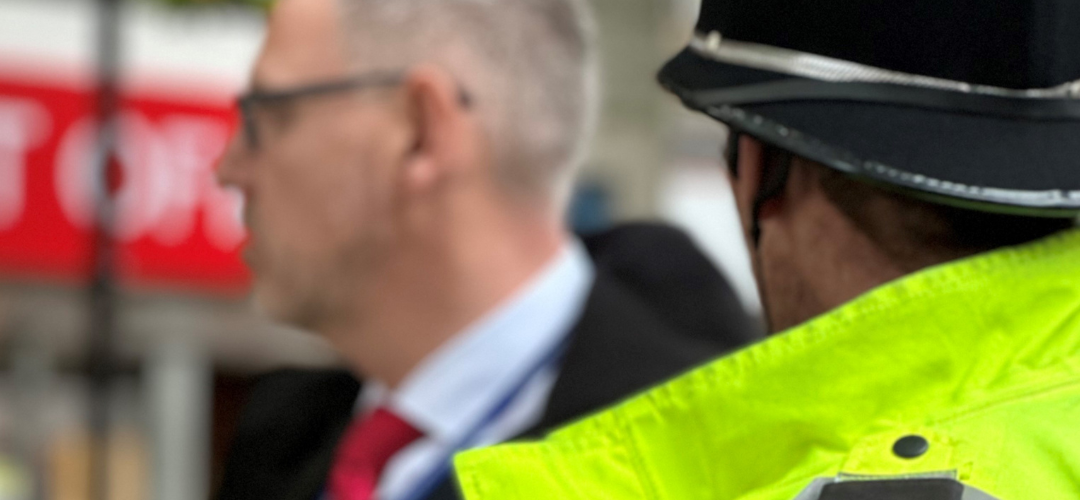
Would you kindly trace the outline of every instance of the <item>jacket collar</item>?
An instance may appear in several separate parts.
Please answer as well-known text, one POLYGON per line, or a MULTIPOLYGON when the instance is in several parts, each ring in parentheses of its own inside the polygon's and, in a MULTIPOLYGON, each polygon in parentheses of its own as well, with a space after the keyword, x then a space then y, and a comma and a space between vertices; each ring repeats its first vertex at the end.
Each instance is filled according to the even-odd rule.
POLYGON ((784 488, 797 493, 811 478, 844 472, 865 475, 965 471, 972 459, 950 436, 936 431, 933 422, 952 419, 1016 395, 1080 380, 1080 231, 1071 231, 1030 245, 1002 250, 928 269, 878 288, 844 306, 776 337, 706 366, 620 406, 556 433, 545 443, 504 447, 463 454, 457 461, 459 477, 468 496, 482 489, 500 492, 496 484, 541 487, 536 481, 559 474, 567 477, 547 484, 565 484, 566 490, 547 492, 572 498, 574 475, 602 467, 607 488, 625 488, 645 498, 735 498, 756 491, 784 488), (892 455, 895 440, 910 434, 922 435, 930 441, 930 451, 914 461, 892 455), (665 477, 678 477, 679 481, 659 481, 665 477))

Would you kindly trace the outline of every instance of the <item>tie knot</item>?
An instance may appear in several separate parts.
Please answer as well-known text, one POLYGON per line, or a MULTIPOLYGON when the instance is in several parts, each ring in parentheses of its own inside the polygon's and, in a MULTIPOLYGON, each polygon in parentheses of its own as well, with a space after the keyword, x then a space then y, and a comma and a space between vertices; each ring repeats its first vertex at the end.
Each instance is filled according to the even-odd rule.
POLYGON ((331 492, 336 500, 368 500, 372 497, 380 476, 388 461, 399 451, 421 437, 422 433, 407 422, 389 410, 380 407, 367 415, 357 419, 349 426, 340 442, 333 467, 331 471, 330 484, 331 492))

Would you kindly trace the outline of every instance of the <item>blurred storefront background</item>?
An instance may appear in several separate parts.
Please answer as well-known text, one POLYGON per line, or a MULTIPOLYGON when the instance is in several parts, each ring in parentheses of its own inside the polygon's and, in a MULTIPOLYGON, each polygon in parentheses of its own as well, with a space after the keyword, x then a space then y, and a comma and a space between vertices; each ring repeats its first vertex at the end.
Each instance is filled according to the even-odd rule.
MULTIPOLYGON (((115 229, 118 294, 113 364, 108 383, 108 499, 202 500, 212 492, 229 431, 254 374, 276 367, 329 365, 335 359, 315 338, 270 325, 253 314, 245 297, 248 276, 237 254, 245 236, 239 218, 240 198, 214 185, 213 166, 234 126, 233 99, 242 89, 263 33, 261 10, 236 4, 131 0, 123 4, 119 18, 121 110, 118 130, 115 229)), ((87 354, 95 195, 101 189, 90 168, 97 154, 95 117, 98 5, 94 0, 0 0, 0 500, 87 500, 92 434, 88 425, 91 392, 87 354)), ((682 46, 698 8, 695 0, 593 0, 600 22, 606 84, 601 128, 582 180, 571 221, 581 231, 595 231, 626 218, 664 219, 686 228, 713 255, 752 311, 759 309, 730 194, 719 161, 722 133, 712 121, 686 113, 654 83, 653 76, 663 59, 682 46)))

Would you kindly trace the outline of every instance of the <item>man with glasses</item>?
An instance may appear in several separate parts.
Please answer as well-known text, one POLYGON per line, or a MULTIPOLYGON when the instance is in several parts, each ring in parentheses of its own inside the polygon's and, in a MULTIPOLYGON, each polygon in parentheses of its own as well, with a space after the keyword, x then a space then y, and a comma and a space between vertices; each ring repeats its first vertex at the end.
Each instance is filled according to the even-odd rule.
POLYGON ((777 333, 764 342, 706 366, 603 413, 555 432, 545 442, 466 452, 457 461, 457 474, 469 500, 519 499, 782 500, 1032 500, 1080 498, 1080 231, 1073 229, 1080 207, 1080 5, 1076 0, 947 1, 935 0, 703 0, 700 19, 689 47, 663 67, 659 80, 691 109, 710 115, 729 129, 728 166, 771 330, 777 333))
POLYGON ((222 500, 409 499, 453 497, 448 458, 458 450, 540 432, 612 402, 747 340, 751 329, 730 288, 684 236, 659 226, 624 227, 581 243, 562 224, 571 185, 594 122, 596 71, 587 15, 578 0, 284 0, 273 10, 264 49, 254 71, 252 92, 239 101, 244 122, 219 170, 220 181, 246 194, 245 220, 252 233, 246 256, 255 274, 255 301, 271 318, 319 334, 339 352, 349 372, 285 372, 267 378, 256 388, 238 428, 219 495, 222 500))

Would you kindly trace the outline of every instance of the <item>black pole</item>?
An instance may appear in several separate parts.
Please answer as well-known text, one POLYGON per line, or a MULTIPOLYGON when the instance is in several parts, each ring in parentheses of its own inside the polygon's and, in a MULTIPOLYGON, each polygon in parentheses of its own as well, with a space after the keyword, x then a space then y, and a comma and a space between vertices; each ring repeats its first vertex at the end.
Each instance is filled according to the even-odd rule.
POLYGON ((120 134, 118 119, 120 103, 118 84, 120 68, 120 0, 97 0, 98 81, 96 110, 97 140, 93 160, 95 191, 97 195, 96 216, 92 240, 92 270, 89 294, 90 317, 88 347, 89 392, 89 426, 91 446, 89 488, 89 499, 94 500, 108 500, 108 445, 110 429, 109 414, 109 391, 114 372, 113 346, 116 320, 116 294, 114 280, 115 250, 112 227, 115 220, 113 191, 118 182, 117 148, 120 134))

